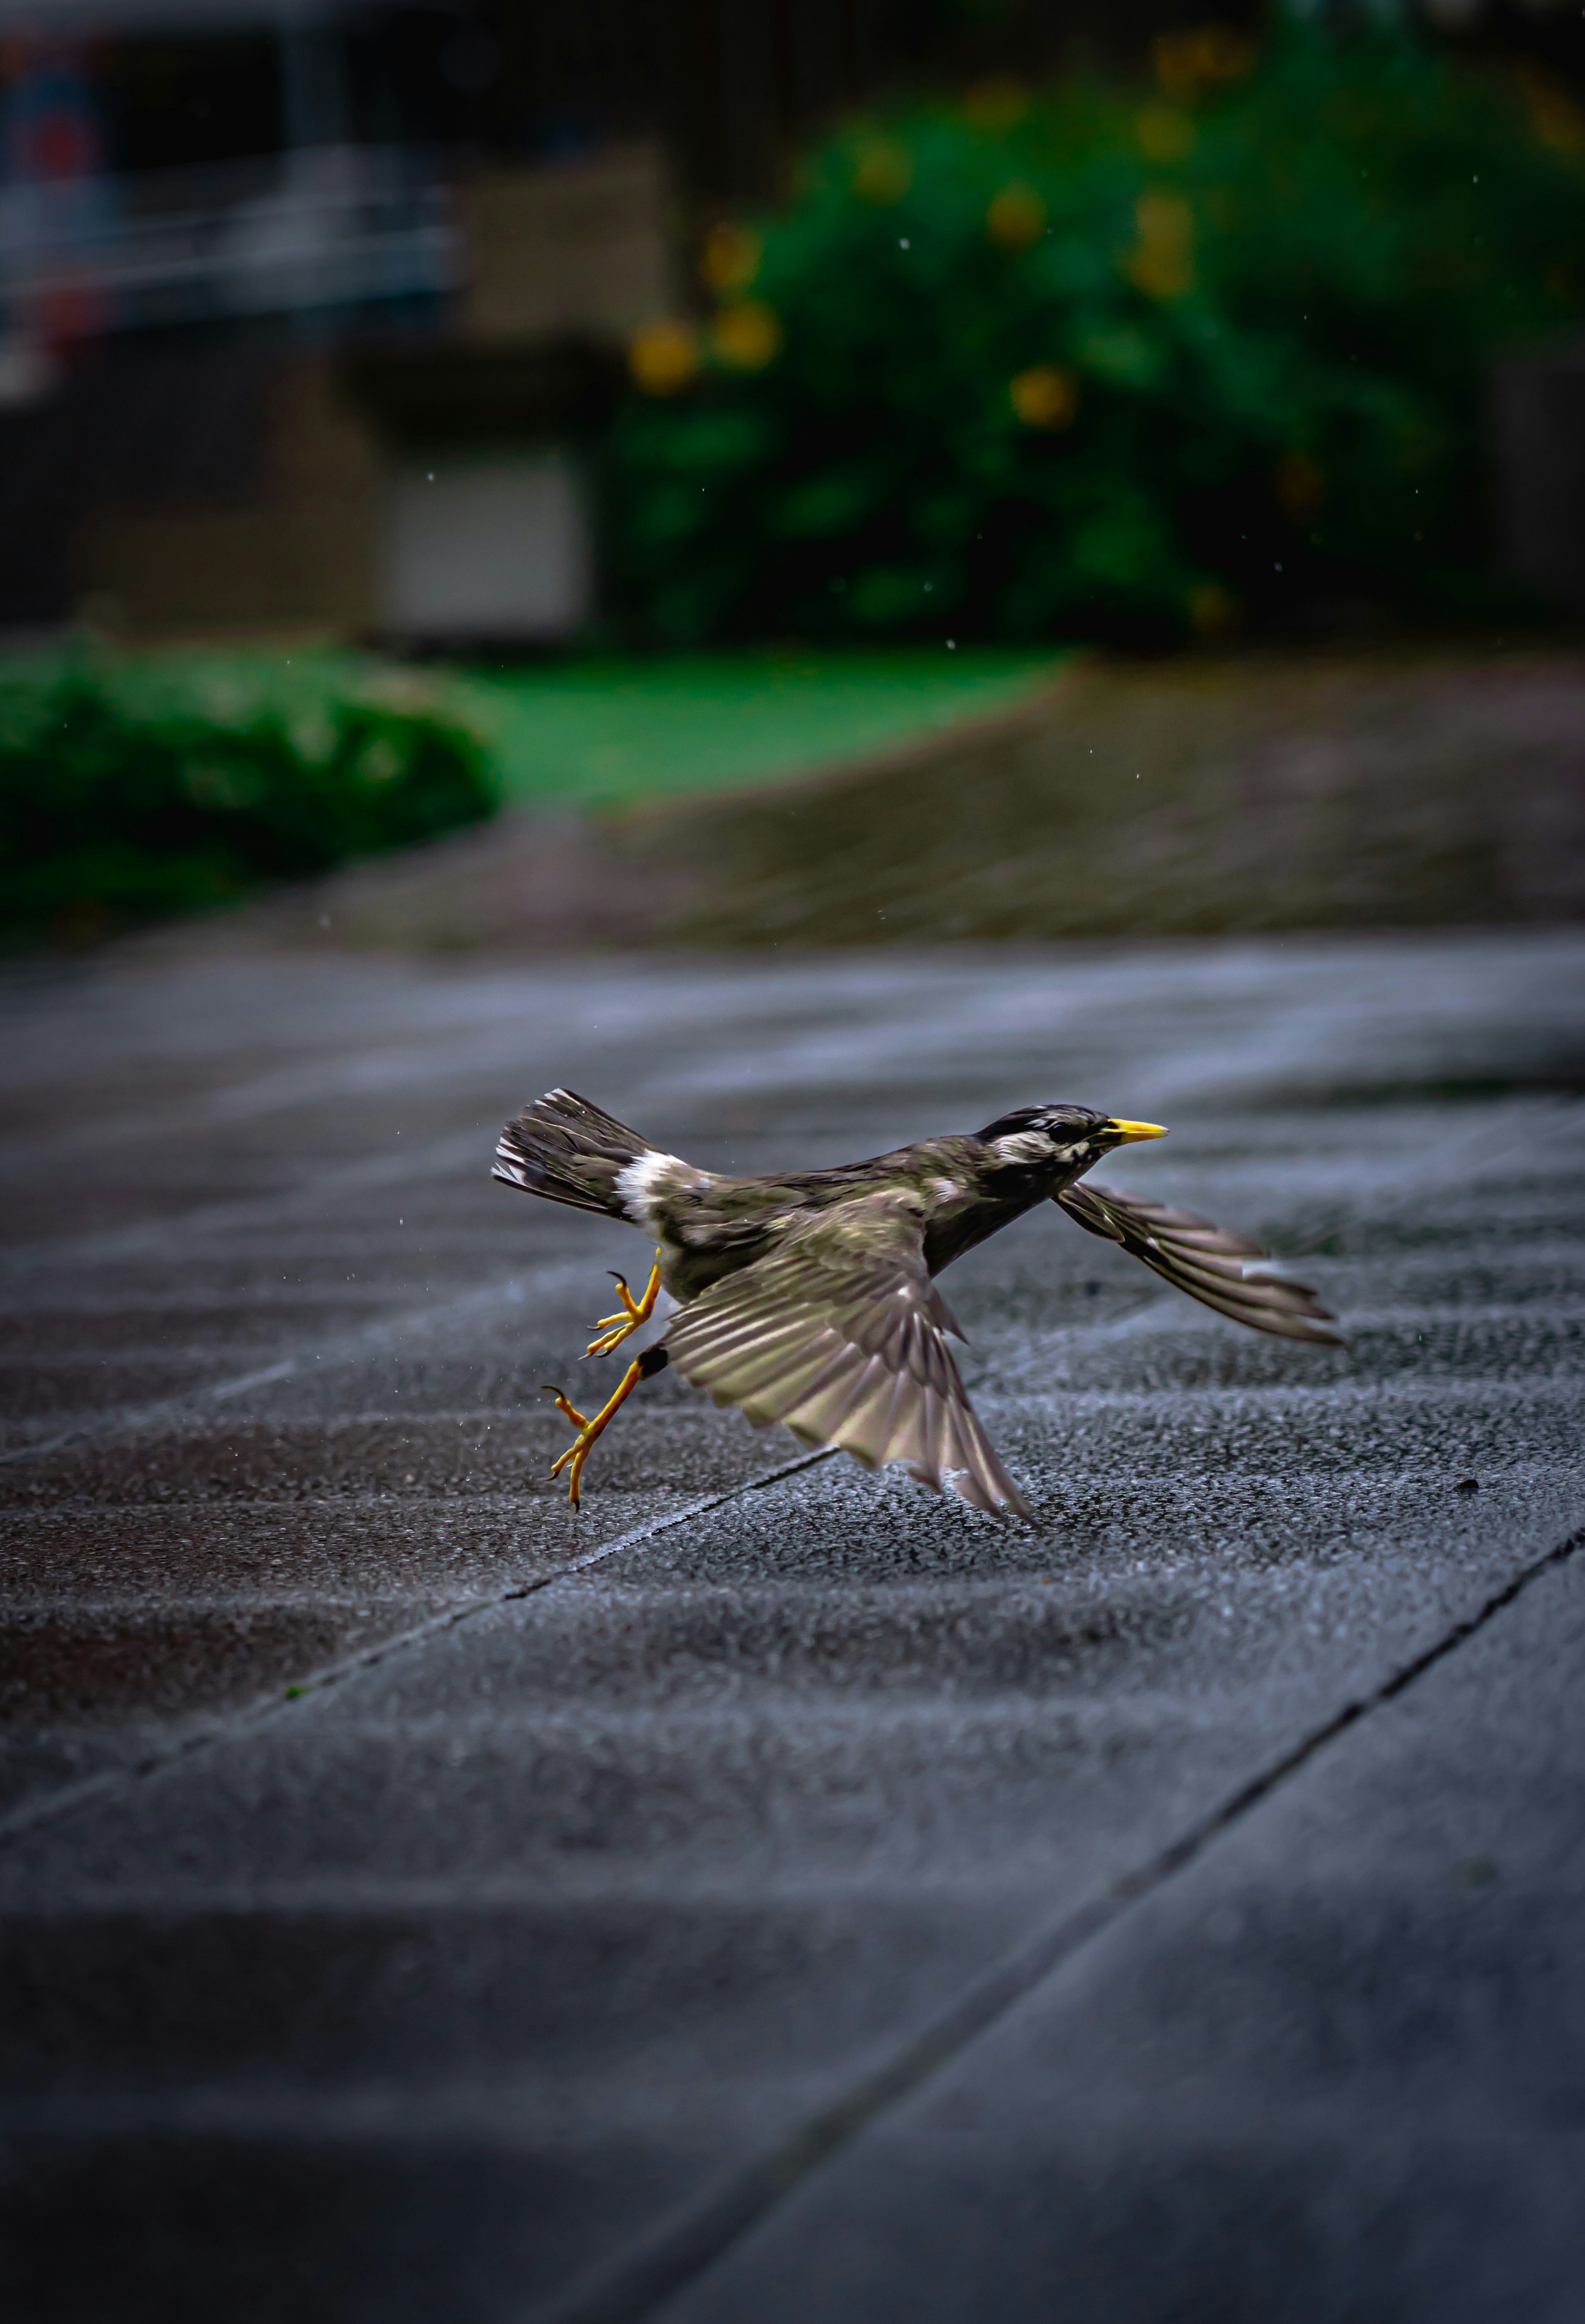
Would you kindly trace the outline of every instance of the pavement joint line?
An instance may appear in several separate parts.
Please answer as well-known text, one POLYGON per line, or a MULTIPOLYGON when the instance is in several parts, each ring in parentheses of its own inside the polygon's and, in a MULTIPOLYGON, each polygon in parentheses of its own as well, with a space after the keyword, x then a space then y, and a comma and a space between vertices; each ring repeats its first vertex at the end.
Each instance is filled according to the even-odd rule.
POLYGON ((234 1739, 288 1714, 289 1706, 311 1694, 322 1692, 392 1657, 508 1604, 523 1600, 625 1550, 639 1545, 751 1492, 764 1489, 833 1458, 839 1448, 827 1445, 805 1453, 775 1469, 668 1513, 556 1566, 552 1571, 480 1598, 471 1598, 290 1683, 220 1723, 176 1736, 130 1762, 85 1778, 0 1816, 0 1850, 51 1824, 108 1798, 173 1764, 234 1739))
POLYGON ((400 1341, 405 1333, 416 1338, 432 1325, 501 1305, 526 1305, 522 1281, 532 1280, 540 1290, 554 1286, 557 1277, 583 1277, 587 1271, 576 1261, 556 1259, 525 1265, 505 1283, 476 1285, 450 1297, 379 1317, 354 1333, 333 1335, 316 1344, 310 1340, 290 1355, 257 1369, 176 1396, 114 1406, 55 1434, 0 1452, 0 1468, 12 1467, 119 1433, 131 1433, 163 1421, 180 1421, 183 1416, 297 1374, 313 1361, 343 1362, 377 1350, 388 1340, 400 1341))
POLYGON ((189 1249, 193 1238, 229 1231, 281 1225, 303 1213, 314 1214, 328 1195, 422 1186, 435 1177, 447 1177, 446 1165, 476 1162, 481 1141, 479 1132, 448 1132, 399 1154, 362 1155, 354 1162, 309 1170, 288 1185, 263 1194, 223 1198, 168 1217, 157 1217, 80 1235, 24 1241, 0 1250, 0 1282, 23 1280, 60 1268, 189 1249))
POLYGON ((134 1431, 164 1420, 173 1420, 237 1394, 290 1377, 298 1370, 301 1359, 296 1356, 278 1360, 263 1369, 193 1391, 186 1396, 119 1406, 65 1431, 0 1452, 0 1467, 18 1466, 124 1431, 134 1431))
POLYGON ((1400 1696, 1508 1608, 1536 1581, 1585 1548, 1583 1528, 1537 1557, 1369 1693, 1350 1701, 1144 1864, 1116 1879, 1102 1894, 1019 1945, 889 2060, 715 2193, 650 2236, 631 2257, 598 2269, 560 2295, 520 2314, 520 2324, 638 2324, 694 2280, 868 2126, 949 2063, 1067 1960, 1117 1923, 1127 1911, 1186 1868, 1346 1732, 1400 1696))

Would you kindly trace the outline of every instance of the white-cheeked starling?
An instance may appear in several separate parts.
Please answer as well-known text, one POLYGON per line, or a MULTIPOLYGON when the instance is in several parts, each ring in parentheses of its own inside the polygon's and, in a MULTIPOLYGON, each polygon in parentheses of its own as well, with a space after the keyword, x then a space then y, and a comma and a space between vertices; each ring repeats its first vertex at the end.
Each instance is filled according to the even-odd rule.
POLYGON ((961 1333, 934 1280, 953 1259, 1046 1199, 1089 1231, 1116 1242, 1177 1288, 1240 1323, 1294 1340, 1337 1345, 1336 1321, 1308 1287, 1266 1268, 1260 1245, 1167 1204, 1080 1183, 1092 1165, 1120 1146, 1166 1134, 1161 1128, 1064 1103, 1018 1109, 971 1135, 946 1135, 834 1168, 747 1178, 708 1172, 664 1151, 575 1093, 557 1087, 529 1107, 502 1134, 493 1176, 558 1204, 626 1220, 658 1237, 656 1263, 640 1298, 618 1277, 620 1309, 598 1323, 587 1352, 604 1356, 649 1321, 662 1287, 678 1306, 662 1338, 631 1363, 606 1404, 586 1416, 558 1388, 550 1391, 577 1434, 552 1471, 567 1468, 575 1507, 588 1452, 633 1388, 670 1362, 720 1406, 735 1405, 756 1425, 783 1424, 807 1446, 841 1446, 868 1468, 899 1460, 926 1485, 950 1488, 980 1510, 1032 1516, 972 1413, 947 1342, 961 1333))

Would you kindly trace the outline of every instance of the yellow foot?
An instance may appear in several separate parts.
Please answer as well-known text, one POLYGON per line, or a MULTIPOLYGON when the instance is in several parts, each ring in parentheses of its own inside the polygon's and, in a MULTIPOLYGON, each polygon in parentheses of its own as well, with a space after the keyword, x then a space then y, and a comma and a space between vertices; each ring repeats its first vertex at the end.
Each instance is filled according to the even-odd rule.
POLYGON ((575 1440, 552 1464, 550 1473, 553 1478, 569 1464, 568 1499, 575 1510, 580 1506, 580 1482, 582 1472, 593 1445, 641 1379, 664 1368, 667 1359, 665 1348, 652 1348, 631 1363, 619 1386, 599 1412, 591 1418, 580 1413, 561 1390, 547 1383, 548 1389, 555 1397, 558 1408, 577 1431, 575 1440))
POLYGON ((635 1302, 624 1277, 612 1270, 618 1287, 622 1308, 617 1313, 597 1320, 594 1333, 585 1352, 589 1356, 605 1356, 651 1317, 660 1286, 659 1250, 642 1298, 635 1302))

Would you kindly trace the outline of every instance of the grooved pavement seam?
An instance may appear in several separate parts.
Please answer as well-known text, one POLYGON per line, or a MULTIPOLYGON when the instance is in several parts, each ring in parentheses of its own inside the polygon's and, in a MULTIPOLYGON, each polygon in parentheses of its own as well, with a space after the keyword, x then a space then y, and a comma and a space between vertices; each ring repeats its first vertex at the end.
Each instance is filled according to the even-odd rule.
POLYGON ((457 1319, 521 1304, 518 1281, 529 1278, 541 1293, 562 1282, 586 1281, 587 1270, 575 1261, 527 1262, 510 1285, 492 1282, 380 1317, 357 1331, 334 1334, 264 1365, 174 1396, 111 1406, 61 1431, 0 1452, 0 1468, 19 1466, 71 1447, 172 1420, 305 1372, 311 1363, 328 1360, 333 1366, 373 1352, 457 1319))
POLYGON ((549 1572, 467 1600, 293 1682, 280 1697, 271 1697, 216 1725, 174 1738, 126 1765, 82 1780, 0 1817, 0 1850, 46 1825, 61 1821, 81 1808, 107 1798, 177 1761, 188 1759, 289 1714, 286 1703, 327 1689, 504 1605, 527 1599, 623 1551, 634 1547, 739 1499, 833 1458, 837 1448, 825 1447, 803 1454, 769 1472, 701 1499, 562 1563, 549 1572))
POLYGON ((1536 1558, 1368 1694, 1350 1701, 1218 1806, 1096 1898, 1018 1946, 892 2058, 703 2204, 691 2208, 647 2240, 636 2255, 593 2274, 558 2298, 524 2311, 520 2324, 636 2324, 698 2275, 733 2243, 870 2125, 958 2054, 1064 1962, 1116 1923, 1129 1909, 1199 1858, 1212 1844, 1350 1729, 1401 1695, 1477 1635, 1544 1574, 1566 1563, 1585 1544, 1582 1528, 1536 1558))

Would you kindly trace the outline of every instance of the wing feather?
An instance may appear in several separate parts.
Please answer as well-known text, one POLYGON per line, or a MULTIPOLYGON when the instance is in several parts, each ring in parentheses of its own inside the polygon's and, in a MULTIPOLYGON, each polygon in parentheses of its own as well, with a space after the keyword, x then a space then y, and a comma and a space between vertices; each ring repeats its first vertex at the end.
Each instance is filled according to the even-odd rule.
POLYGON ((904 1188, 860 1194, 791 1222, 769 1255, 718 1281, 684 1307, 665 1336, 671 1360, 719 1405, 735 1404, 755 1423, 781 1422, 805 1443, 838 1445, 870 1468, 896 1460, 938 1490, 945 1482, 978 1509, 1031 1517, 1027 1505, 1000 1463, 967 1399, 946 1340, 958 1327, 928 1276, 923 1254, 923 1205, 904 1188))
POLYGON ((1247 1263, 1267 1256, 1258 1243, 1172 1206, 1083 1182, 1065 1187, 1053 1199, 1086 1231, 1118 1243, 1175 1287, 1241 1324, 1276 1335, 1319 1344, 1345 1344, 1335 1318, 1310 1286, 1247 1263))

